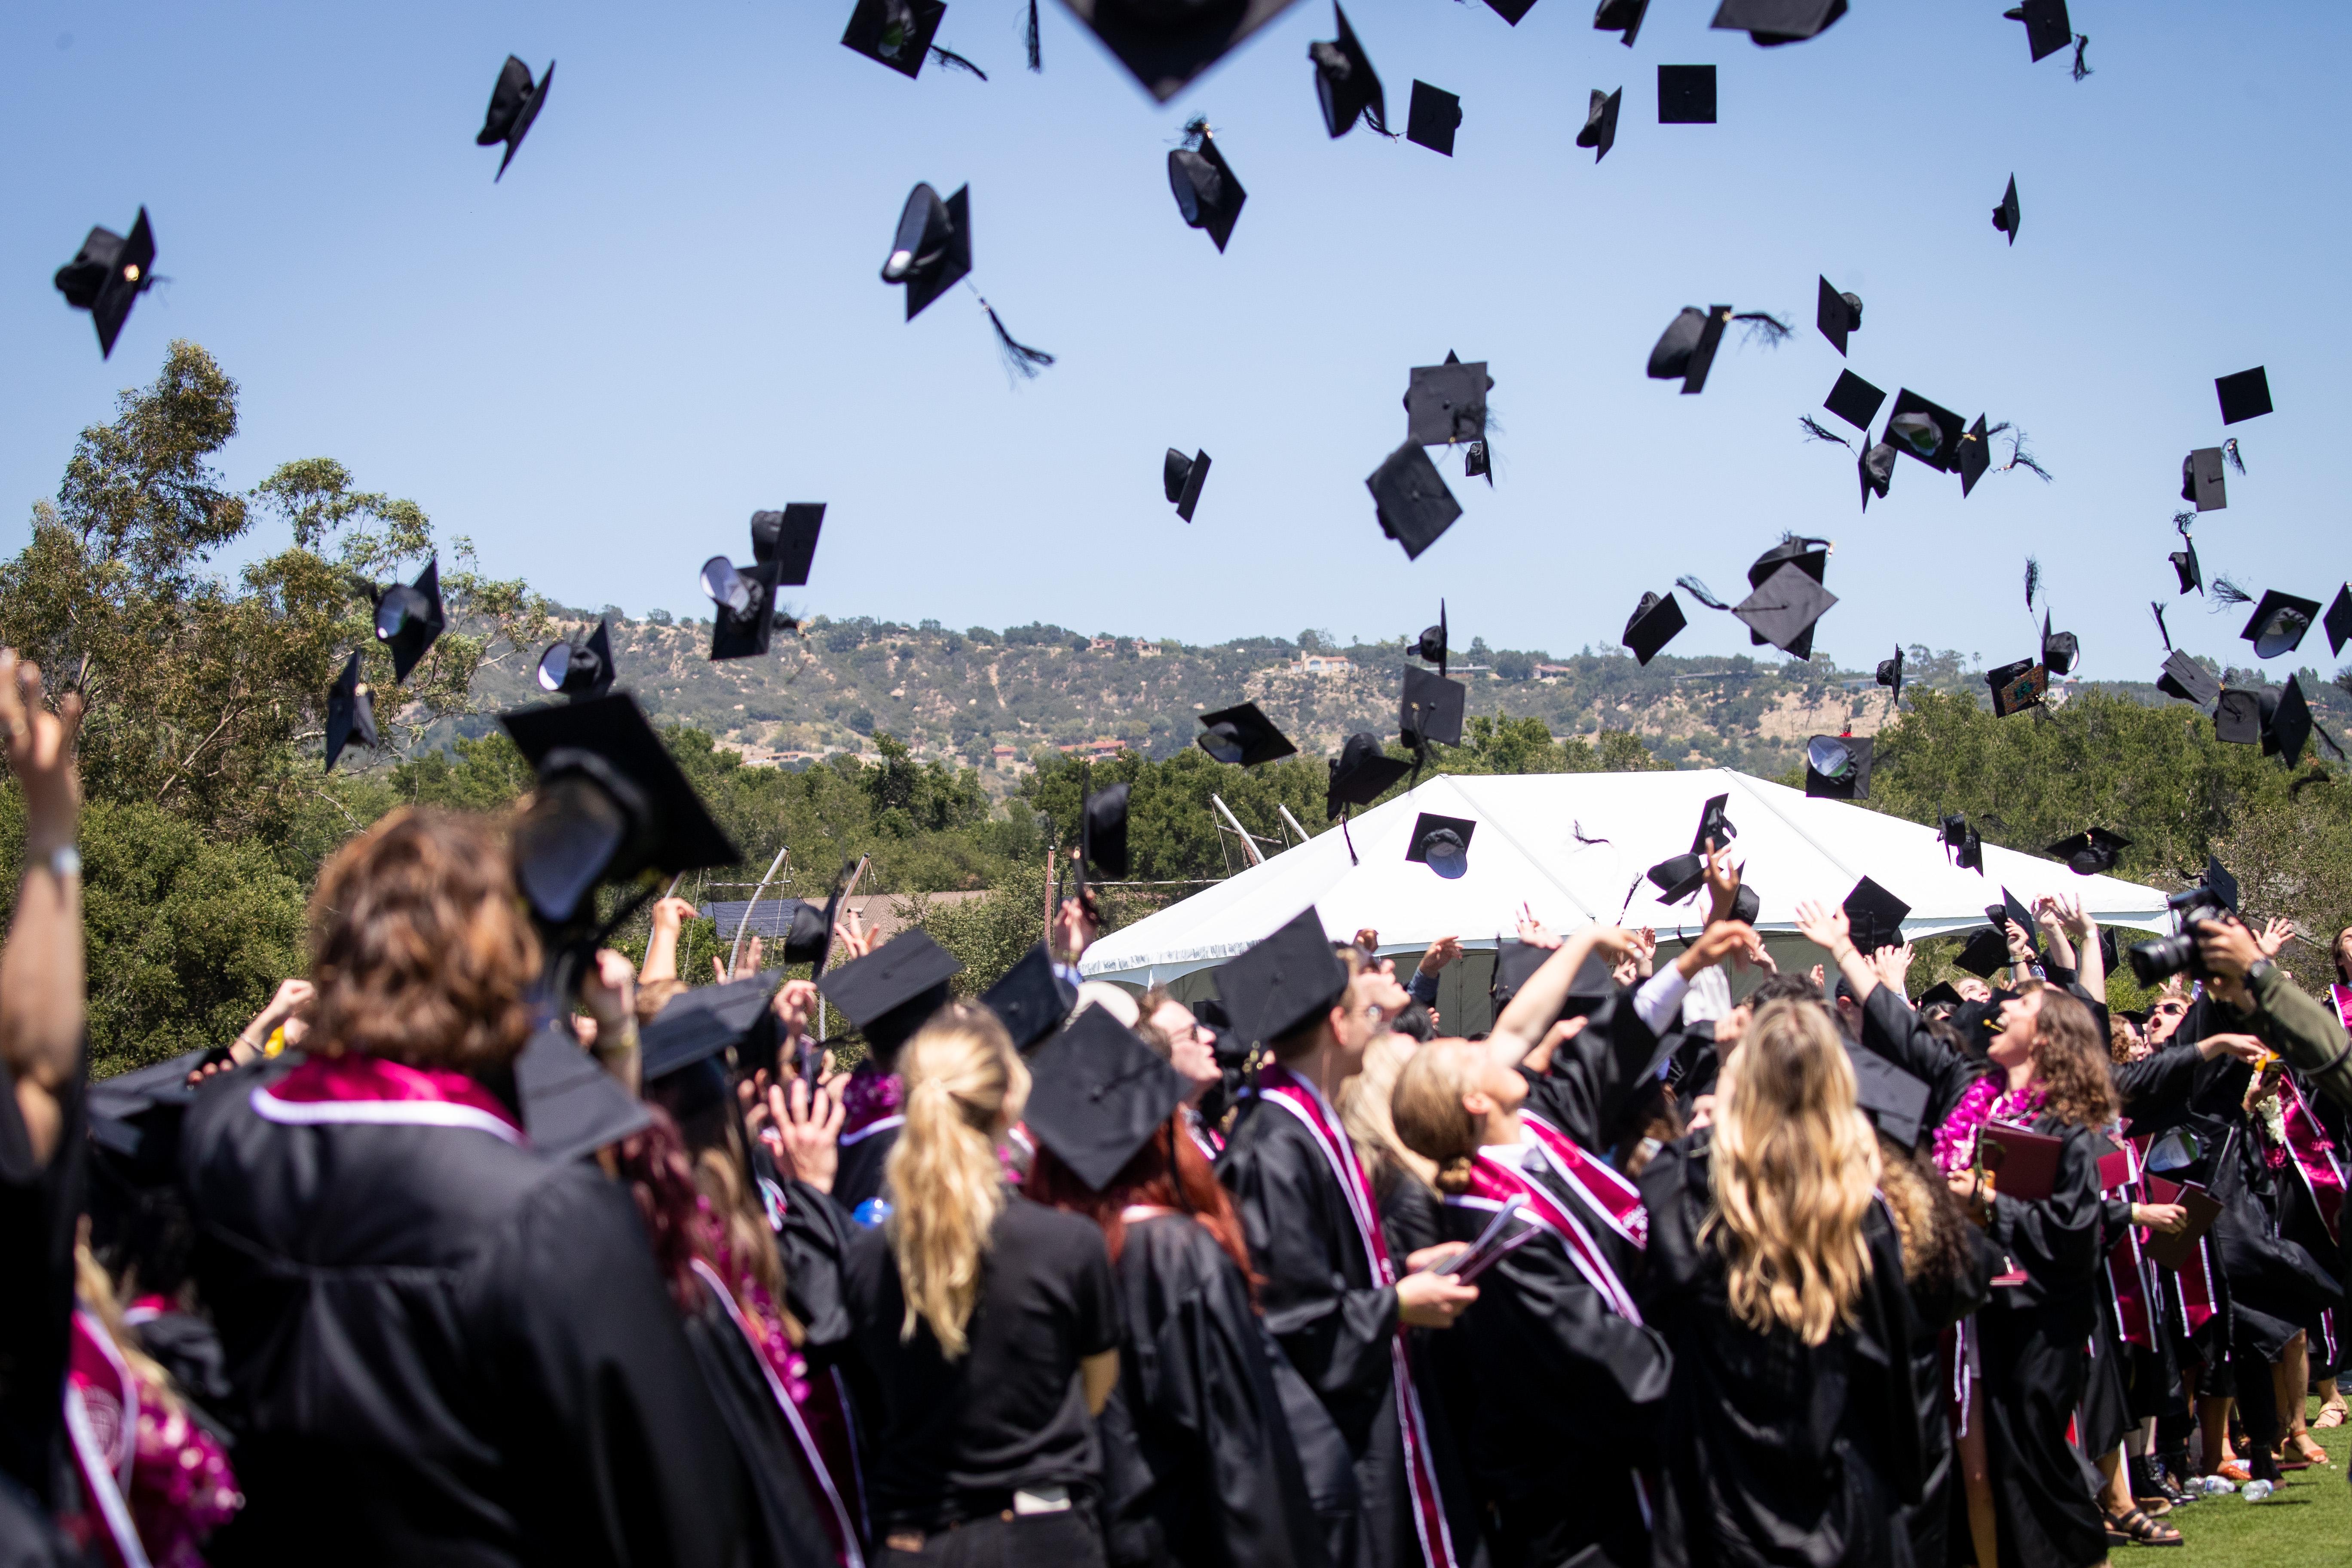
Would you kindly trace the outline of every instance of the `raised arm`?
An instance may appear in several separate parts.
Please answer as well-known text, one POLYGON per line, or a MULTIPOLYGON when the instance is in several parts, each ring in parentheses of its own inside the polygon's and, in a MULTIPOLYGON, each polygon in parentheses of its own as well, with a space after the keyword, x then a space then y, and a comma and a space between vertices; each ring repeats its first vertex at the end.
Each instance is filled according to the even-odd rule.
POLYGON ((667 896, 655 903, 650 915, 650 930, 645 959, 636 977, 638 985, 677 978, 677 952, 684 921, 697 917, 696 907, 686 900, 667 896))
POLYGON ((1506 1067, 1515 1066, 1539 1045, 1566 1004, 1570 989, 1589 957, 1597 950, 1618 961, 1635 950, 1635 934, 1621 928, 1594 925, 1581 930, 1562 942, 1517 993, 1496 1021, 1486 1046, 1491 1058, 1506 1067))
POLYGON ((0 1049, 34 1161, 45 1166, 57 1148, 63 1126, 62 1100, 81 1068, 85 1014, 85 966, 78 848, 79 788, 74 745, 82 708, 79 695, 68 693, 52 713, 44 703, 41 672, 10 649, 0 649, 0 740, 25 801, 26 834, 20 888, 5 950, 0 950, 0 1049))

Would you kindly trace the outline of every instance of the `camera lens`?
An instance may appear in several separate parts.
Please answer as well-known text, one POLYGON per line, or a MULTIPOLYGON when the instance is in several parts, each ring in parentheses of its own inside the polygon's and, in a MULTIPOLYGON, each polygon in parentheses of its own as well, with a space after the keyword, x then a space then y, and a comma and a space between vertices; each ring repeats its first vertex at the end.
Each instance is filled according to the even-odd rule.
POLYGON ((2127 949, 2127 956, 2137 981, 2143 986, 2152 985, 2187 969, 2195 955, 2195 940, 2191 935, 2183 934, 2159 939, 2127 949))

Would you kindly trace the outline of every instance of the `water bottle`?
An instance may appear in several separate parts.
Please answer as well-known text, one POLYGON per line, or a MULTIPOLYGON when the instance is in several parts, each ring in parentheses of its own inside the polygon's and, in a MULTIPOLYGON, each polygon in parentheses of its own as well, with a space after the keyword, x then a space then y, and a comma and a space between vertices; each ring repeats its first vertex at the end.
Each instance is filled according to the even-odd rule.
POLYGON ((2224 1495, 2236 1491, 2236 1486, 2225 1478, 2218 1475, 2209 1474, 2195 1479, 2192 1484, 2192 1489, 2206 1495, 2224 1495))
POLYGON ((2271 1495, 2273 1489, 2273 1483, 2267 1479, 2252 1479, 2241 1489, 2241 1494, 2247 1502, 2259 1502, 2271 1495))

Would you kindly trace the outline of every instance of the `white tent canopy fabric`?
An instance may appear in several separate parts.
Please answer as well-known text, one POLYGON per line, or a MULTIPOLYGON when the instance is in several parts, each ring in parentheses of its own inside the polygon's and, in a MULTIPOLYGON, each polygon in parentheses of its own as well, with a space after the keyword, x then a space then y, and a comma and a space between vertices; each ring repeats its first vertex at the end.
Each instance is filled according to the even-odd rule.
POLYGON ((1841 901, 1864 874, 1911 907, 1902 931, 1910 939, 1980 927, 2005 887, 2024 902, 2061 890, 2077 896, 2100 924, 2160 930, 2166 925, 2164 893, 2105 876, 2078 877, 2061 862, 1985 845, 1983 874, 1954 868, 1936 829, 1723 769, 1642 773, 1430 777, 1411 792, 1285 852, 1098 941, 1083 956, 1084 975, 1138 985, 1160 984, 1235 956, 1312 904, 1335 941, 1375 928, 1382 953, 1419 952, 1441 936, 1458 935, 1466 947, 1490 947, 1513 934, 1523 905, 1556 932, 1600 921, 1695 936, 1704 918, 1705 890, 1675 907, 1660 904, 1646 868, 1688 851, 1706 799, 1726 794, 1736 858, 1760 900, 1759 931, 1791 933, 1799 900, 1841 901), (1472 823, 1464 872, 1450 879, 1406 856, 1424 812, 1472 823))

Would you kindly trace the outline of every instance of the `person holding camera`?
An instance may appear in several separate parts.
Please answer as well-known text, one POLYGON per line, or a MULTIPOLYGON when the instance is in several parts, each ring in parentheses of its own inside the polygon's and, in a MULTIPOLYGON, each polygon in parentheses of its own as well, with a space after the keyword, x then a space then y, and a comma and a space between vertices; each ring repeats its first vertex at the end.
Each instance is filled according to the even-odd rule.
POLYGON ((2336 1010, 2303 992, 2275 963, 2261 938, 2232 912, 2216 906, 2200 918, 2189 919, 2198 963, 2206 973, 2209 994, 2220 1005, 2222 1020, 2242 1022, 2245 1031, 2262 1039, 2321 1093, 2341 1104, 2352 1106, 2352 1041, 2336 1010))

